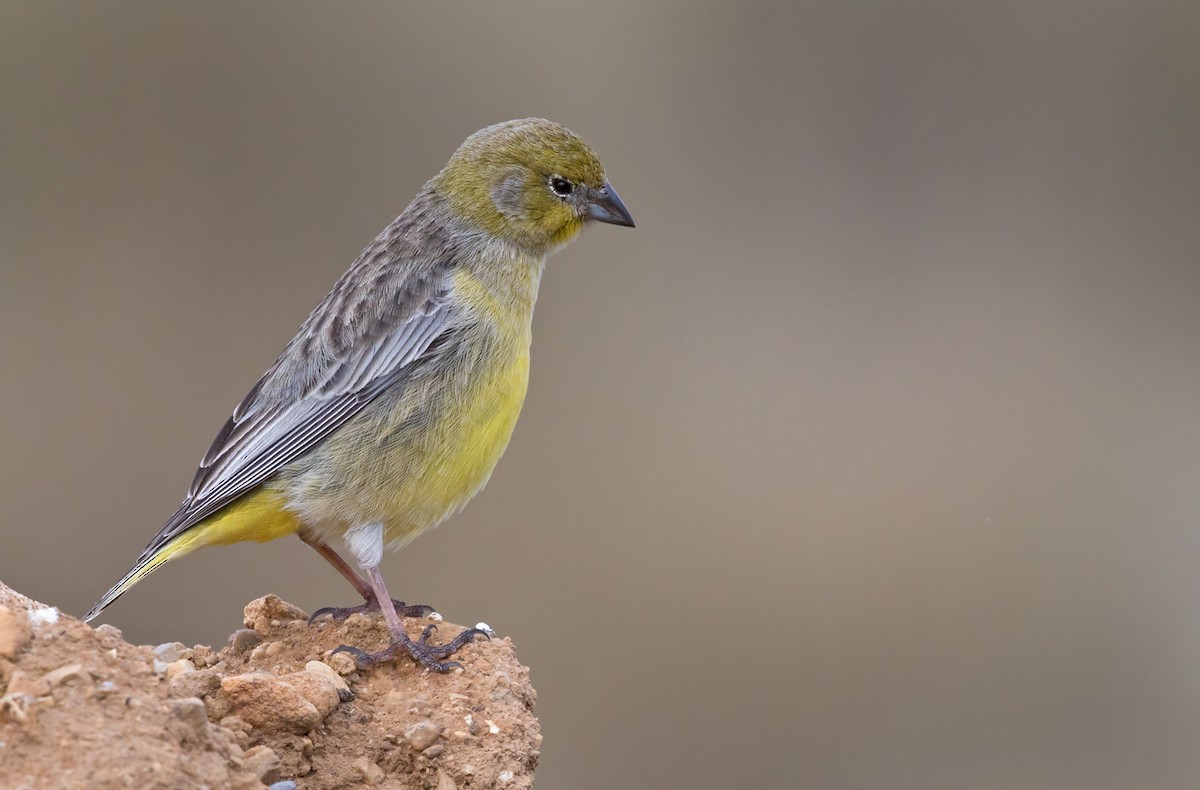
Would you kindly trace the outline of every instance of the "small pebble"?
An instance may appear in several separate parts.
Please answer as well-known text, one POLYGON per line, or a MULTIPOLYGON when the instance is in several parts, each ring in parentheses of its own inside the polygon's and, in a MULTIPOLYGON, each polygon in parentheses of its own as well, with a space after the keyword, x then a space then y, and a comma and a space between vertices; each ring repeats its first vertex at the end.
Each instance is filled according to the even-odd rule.
POLYGON ((180 659, 166 664, 165 673, 169 680, 182 673, 189 672, 195 672, 196 668, 190 660, 186 659, 180 659))
POLYGON ((254 628, 261 631, 269 628, 273 621, 285 622, 295 620, 308 620, 308 615, 302 609, 282 600, 276 595, 270 594, 250 602, 245 608, 243 614, 243 622, 247 628, 254 628))
POLYGON ((53 607, 43 607, 29 611, 28 615, 30 623, 35 627, 46 624, 56 624, 59 618, 59 612, 57 608, 53 607))
POLYGON ((216 660, 214 652, 211 647, 201 645, 197 645, 192 648, 193 654, 190 658, 198 670, 211 664, 216 660))
POLYGON ((85 674, 81 664, 71 664, 60 667, 45 674, 43 678, 51 687, 69 682, 71 680, 84 678, 85 674))
POLYGON ((250 771, 264 783, 271 782, 277 779, 281 765, 279 757, 271 747, 260 745, 247 750, 242 757, 245 769, 250 771))
POLYGON ((11 659, 13 658, 28 645, 32 637, 32 630, 26 616, 8 607, 0 606, 0 656, 11 659))
POLYGON ((497 633, 485 622, 480 622, 475 625, 475 628, 480 630, 486 633, 490 637, 494 637, 497 633))
POLYGON ((382 781, 385 777, 384 771, 376 764, 364 756, 354 762, 352 766, 359 774, 367 785, 375 785, 382 781))
POLYGON ((27 712, 32 698, 22 695, 8 694, 0 698, 0 722, 6 718, 17 723, 22 723, 28 720, 28 714, 27 712))
POLYGON ((271 784, 267 790, 297 790, 297 783, 292 780, 284 780, 271 784))
POLYGON ((305 671, 326 679, 333 683, 335 687, 340 691, 349 690, 347 683, 332 667, 320 661, 312 660, 305 663, 305 671))
POLYGON ((34 698, 45 696, 50 693, 50 684, 43 678, 34 678, 28 673, 21 670, 13 670, 5 692, 5 696, 26 696, 34 698))
POLYGON ((182 659, 191 659, 195 652, 179 642, 161 643, 152 650, 155 657, 168 664, 176 662, 182 659))
POLYGON ((106 623, 95 627, 96 634, 106 641, 110 639, 119 640, 123 640, 123 632, 118 628, 106 623))
POLYGON ((497 781, 502 784, 505 784, 511 781, 515 777, 512 771, 505 770, 500 772, 497 776, 497 781))
POLYGON ((324 660, 332 669, 340 675, 345 676, 353 674, 357 668, 353 657, 344 652, 332 654, 324 660))
POLYGON ((175 697, 195 697, 203 699, 216 692, 220 686, 220 678, 217 672, 211 669, 177 673, 170 681, 170 694, 175 697))
POLYGON ((172 713, 191 730, 194 735, 198 737, 203 735, 207 732, 208 720, 206 708, 202 700, 193 697, 173 700, 171 704, 172 713))
POLYGON ((247 628, 243 628, 234 631, 229 638, 228 643, 232 648, 236 654, 243 654, 260 643, 263 639, 255 630, 247 628))
POLYGON ((411 725, 405 729, 404 736, 416 751, 423 751, 434 745, 441 733, 442 728, 428 719, 411 725))

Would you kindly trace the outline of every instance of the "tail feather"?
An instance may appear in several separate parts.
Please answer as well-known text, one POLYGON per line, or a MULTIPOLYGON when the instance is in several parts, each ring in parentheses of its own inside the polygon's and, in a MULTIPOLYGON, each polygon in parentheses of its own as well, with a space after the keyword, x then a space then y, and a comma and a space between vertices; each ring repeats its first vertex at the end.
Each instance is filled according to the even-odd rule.
POLYGON ((97 602, 83 618, 85 622, 90 621, 131 587, 164 563, 206 545, 223 545, 247 540, 266 541, 296 532, 299 525, 296 516, 286 508, 282 496, 270 490, 259 488, 227 505, 216 513, 196 523, 180 529, 179 525, 186 523, 187 514, 186 506, 176 514, 143 551, 132 569, 97 602))
POLYGON ((104 609, 142 579, 167 561, 187 553, 198 547, 196 531, 187 531, 160 545, 156 545, 157 541, 148 546, 131 569, 107 592, 96 602, 83 618, 83 622, 89 622, 99 615, 104 609))

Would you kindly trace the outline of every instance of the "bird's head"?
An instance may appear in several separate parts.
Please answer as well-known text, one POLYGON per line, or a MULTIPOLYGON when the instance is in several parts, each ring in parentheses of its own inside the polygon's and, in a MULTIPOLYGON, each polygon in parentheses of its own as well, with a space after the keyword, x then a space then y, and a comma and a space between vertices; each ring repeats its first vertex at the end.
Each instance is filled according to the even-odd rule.
POLYGON ((589 220, 634 227, 632 216, 607 180, 596 152, 581 138, 556 122, 532 118, 499 123, 481 130, 467 138, 432 184, 463 219, 498 237, 542 254, 572 239, 589 220))

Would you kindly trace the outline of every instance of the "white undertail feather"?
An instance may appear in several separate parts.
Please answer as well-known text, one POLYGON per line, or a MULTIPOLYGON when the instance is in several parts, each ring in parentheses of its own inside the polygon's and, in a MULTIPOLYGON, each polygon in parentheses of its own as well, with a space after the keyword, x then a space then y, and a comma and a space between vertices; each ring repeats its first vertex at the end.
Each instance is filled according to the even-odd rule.
POLYGON ((380 523, 373 523, 354 526, 346 531, 343 537, 350 551, 363 569, 378 567, 382 560, 384 545, 384 526, 380 523))

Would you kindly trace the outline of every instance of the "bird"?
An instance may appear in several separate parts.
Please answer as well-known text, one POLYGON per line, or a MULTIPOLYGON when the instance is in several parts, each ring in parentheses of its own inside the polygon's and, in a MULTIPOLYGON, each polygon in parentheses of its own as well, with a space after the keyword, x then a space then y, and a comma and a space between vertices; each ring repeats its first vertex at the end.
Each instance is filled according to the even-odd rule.
POLYGON ((445 660, 484 631, 469 628, 445 644, 431 644, 432 625, 415 640, 408 635, 400 618, 427 615, 433 609, 392 600, 379 568, 386 548, 394 551, 458 511, 485 485, 509 441, 524 402, 529 376, 532 315, 546 259, 592 222, 634 227, 634 219, 607 177, 597 154, 584 139, 552 120, 528 118, 493 124, 469 136, 401 214, 367 245, 229 417, 205 453, 181 505, 141 553, 134 565, 83 617, 87 622, 163 563, 206 546, 275 539, 295 534, 331 563, 363 597, 361 606, 321 609, 312 615, 342 618, 354 612, 381 612, 390 634, 390 644, 375 653, 343 644, 361 667, 408 655, 420 665, 443 673, 461 665, 445 660), (349 550, 357 570, 333 548, 338 540, 349 550))

